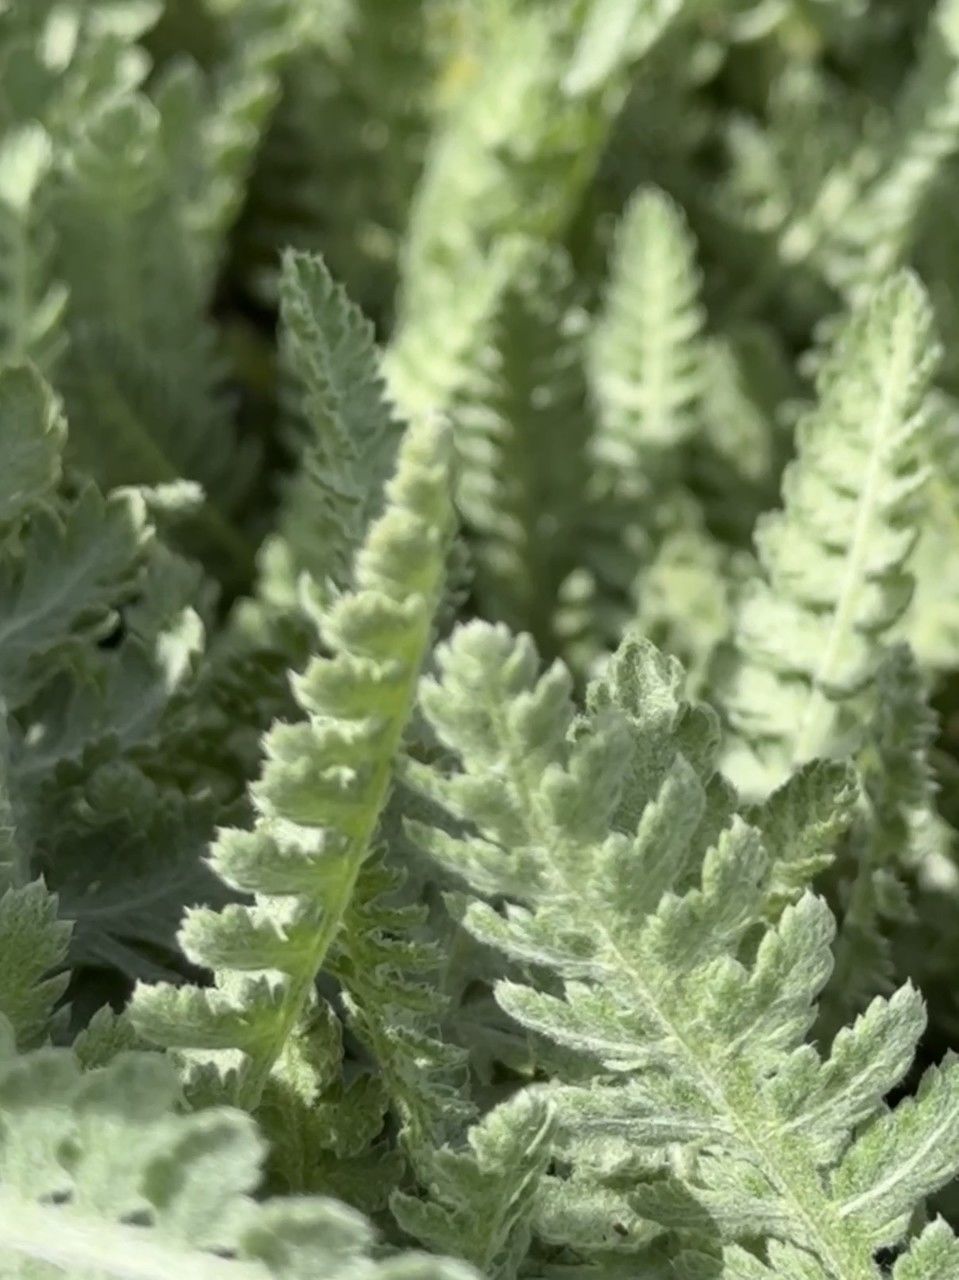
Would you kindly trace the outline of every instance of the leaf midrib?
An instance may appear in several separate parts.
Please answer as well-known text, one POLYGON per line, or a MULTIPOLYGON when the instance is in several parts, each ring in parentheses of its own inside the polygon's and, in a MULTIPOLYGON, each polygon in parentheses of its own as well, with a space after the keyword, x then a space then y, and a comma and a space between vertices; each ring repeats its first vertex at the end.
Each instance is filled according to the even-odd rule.
MULTIPOLYGON (((835 1280, 877 1280, 877 1272, 871 1260, 865 1262, 847 1247, 848 1227, 825 1232, 821 1224, 834 1217, 832 1205, 820 1188, 820 1176, 815 1168, 810 1169, 798 1187, 787 1169, 780 1169, 768 1156, 781 1140, 774 1120, 762 1114, 751 1118, 729 1095, 746 1086, 758 1101, 763 1097, 759 1084, 744 1071, 728 1079, 694 1052, 685 1029, 667 1012, 649 986, 645 976, 624 953, 599 913, 588 913, 587 929, 602 937, 611 954, 616 958, 618 973, 628 973, 663 1033, 681 1047, 703 1092, 719 1114, 725 1114, 746 1148, 752 1153, 756 1165, 789 1206, 795 1219, 804 1223, 810 1240, 816 1240, 819 1259, 829 1267, 835 1280), (754 1134, 757 1120, 760 1132, 754 1134)), ((491 713, 504 747, 533 843, 554 854, 550 864, 561 876, 571 909, 584 906, 583 885, 572 885, 562 871, 565 839, 541 814, 534 789, 527 783, 524 759, 514 756, 506 721, 495 707, 491 713)))
POLYGON ((831 705, 823 688, 833 681, 839 652, 843 641, 855 624, 855 603, 865 576, 865 566, 876 522, 876 515, 884 477, 885 443, 895 427, 897 392, 908 380, 908 343, 899 340, 888 364, 876 417, 876 425, 871 437, 873 445, 865 473, 861 496, 838 595, 820 660, 812 677, 810 690, 794 741, 792 765, 798 765, 819 754, 823 746, 821 739, 822 719, 831 705))

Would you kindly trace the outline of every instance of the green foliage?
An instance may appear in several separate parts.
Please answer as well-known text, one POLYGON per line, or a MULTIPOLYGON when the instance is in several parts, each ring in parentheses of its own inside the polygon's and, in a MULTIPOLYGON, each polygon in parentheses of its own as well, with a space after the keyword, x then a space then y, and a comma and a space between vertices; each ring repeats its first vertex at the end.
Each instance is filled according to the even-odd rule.
POLYGON ((614 473, 630 476, 655 467, 660 455, 676 450, 694 430, 692 411, 700 395, 701 354, 698 348, 703 322, 694 249, 680 212, 661 194, 651 190, 636 197, 624 215, 617 237, 606 304, 595 329, 592 366, 593 383, 600 407, 601 427, 595 448, 606 465, 614 473))
POLYGON ((959 1280, 959 1112, 955 824, 959 821, 959 322, 959 4, 954 0, 334 0, 0 0, 0 1274, 40 1280, 267 1280, 959 1280))
POLYGON ((907 882, 926 861, 935 857, 945 840, 935 812, 935 786, 929 757, 936 730, 935 718, 930 711, 915 662, 907 648, 891 650, 877 673, 878 705, 864 736, 858 764, 864 792, 862 811, 852 829, 847 849, 836 865, 837 891, 843 903, 843 922, 834 947, 835 967, 823 1012, 825 1024, 863 1006, 875 991, 888 991, 896 979, 890 937, 912 916, 907 882))
POLYGON ((44 216, 53 153, 49 137, 40 125, 32 122, 6 134, 0 154, 0 268, 3 278, 3 313, 0 322, 0 347, 4 360, 17 361, 29 357, 44 366, 53 359, 60 336, 58 327, 65 300, 64 289, 52 280, 52 238, 44 216))
POLYGON ((0 1083, 4 1124, 0 1150, 2 1177, 0 1241, 6 1268, 17 1275, 96 1274, 114 1277, 166 1277, 173 1271, 196 1280, 254 1280, 257 1276, 296 1277, 314 1274, 466 1278, 467 1270, 422 1258, 376 1261, 371 1257, 372 1233, 362 1218, 336 1203, 317 1199, 252 1201, 261 1172, 263 1144, 248 1116, 224 1108, 187 1116, 177 1112, 178 1084, 174 1070, 157 1055, 125 1052, 105 1067, 83 1072, 69 1050, 48 1049, 17 1057, 6 1024, 3 1031, 0 1083))
POLYGON ((485 611, 514 625, 527 625, 545 647, 553 647, 558 624, 557 600, 569 575, 578 567, 578 540, 583 533, 582 486, 587 461, 588 424, 584 409, 583 333, 586 318, 571 296, 571 268, 563 255, 542 251, 528 265, 527 271, 504 293, 491 327, 489 343, 468 385, 461 390, 452 410, 459 455, 458 492, 460 511, 475 536, 478 593, 485 611))
POLYGON ((251 797, 259 818, 253 831, 222 830, 211 853, 212 870, 233 890, 257 895, 255 906, 230 905, 221 912, 194 907, 185 918, 179 940, 188 959, 217 973, 217 985, 212 991, 191 987, 140 987, 133 1004, 134 1021, 141 1034, 158 1044, 216 1054, 237 1077, 229 1092, 255 1110, 272 1072, 294 1076, 307 1066, 314 981, 342 927, 362 869, 371 852, 431 632, 433 613, 441 590, 450 520, 445 436, 423 427, 409 436, 388 493, 385 513, 373 526, 358 553, 354 572, 355 586, 319 618, 320 639, 332 656, 316 657, 296 681, 296 698, 308 719, 297 724, 275 724, 264 741, 266 760, 251 797))
POLYGON ((490 321, 510 277, 542 238, 559 239, 595 169, 626 86, 626 72, 631 60, 654 43, 682 5, 619 3, 611 7, 622 38, 606 45, 610 5, 562 0, 554 5, 503 0, 479 20, 478 69, 434 141, 410 214, 409 237, 401 257, 401 283, 396 335, 389 365, 397 398, 413 411, 445 407, 468 373, 470 349, 482 344, 490 321))
POLYGON ((798 425, 798 456, 784 474, 782 512, 765 518, 756 533, 762 574, 744 595, 735 627, 738 658, 723 696, 734 735, 727 766, 732 777, 751 792, 776 784, 799 762, 845 750, 850 719, 859 715, 881 653, 881 640, 908 606, 911 584, 906 565, 916 537, 915 506, 924 475, 917 440, 932 428, 925 398, 937 355, 929 306, 916 280, 897 276, 853 316, 824 363, 818 382, 819 403, 798 425))
POLYGON ((256 171, 241 235, 250 252, 255 286, 270 290, 276 245, 323 253, 337 278, 349 278, 353 296, 373 315, 388 309, 402 232, 442 94, 438 82, 446 60, 457 56, 455 5, 424 5, 418 0, 353 0, 340 4, 298 8, 302 30, 282 69, 282 93, 256 171), (335 202, 327 197, 331 187, 338 192, 335 202), (357 46, 364 50, 362 59, 353 56, 357 46))
POLYGON ((496 987, 499 1004, 533 1034, 559 1046, 552 1093, 561 1133, 559 1147, 586 1196, 566 1240, 583 1251, 598 1238, 596 1186, 608 1181, 634 1210, 666 1229, 698 1225, 726 1240, 753 1236, 760 1223, 815 1275, 874 1277, 873 1252, 902 1239, 915 1203, 951 1177, 959 1149, 955 1064, 928 1072, 916 1097, 887 1112, 881 1101, 907 1069, 924 1022, 921 999, 909 986, 871 1005, 861 1019, 837 1036, 827 1057, 803 1042, 829 971, 833 923, 825 903, 806 892, 766 926, 775 870, 760 829, 730 812, 735 801, 714 771, 716 724, 706 712, 678 700, 679 673, 648 646, 628 640, 589 695, 587 715, 574 722, 568 679, 560 666, 539 677, 532 648, 502 630, 472 623, 440 653, 441 682, 427 685, 423 702, 438 732, 462 763, 458 773, 422 775, 423 784, 475 833, 455 840, 422 829, 423 844, 482 895, 465 914, 466 928, 530 970, 555 974, 556 990, 505 980, 496 987), (675 1142, 702 1148, 700 1157, 678 1167, 666 1153, 675 1142), (512 904, 498 912, 489 898, 512 904))
POLYGON ((62 975, 48 976, 63 966, 71 929, 57 919, 57 901, 48 894, 40 880, 29 885, 7 888, 0 900, 0 934, 7 959, 0 985, 0 1004, 17 1043, 23 1047, 31 1047, 45 1039, 54 1007, 64 992, 66 981, 62 975))
POLYGON ((319 586, 345 587, 349 583, 353 556, 370 522, 382 504, 382 489, 394 463, 400 428, 384 398, 370 325, 337 286, 320 260, 292 254, 286 257, 281 284, 281 313, 294 445, 301 457, 277 518, 278 533, 264 548, 261 592, 267 600, 280 606, 296 604, 299 577, 307 572, 319 586))
POLYGON ((516 1275, 529 1247, 529 1220, 549 1157, 552 1119, 548 1102, 532 1093, 522 1093, 493 1111, 469 1132, 469 1151, 438 1151, 428 1177, 434 1201, 419 1201, 405 1195, 395 1195, 391 1204, 400 1226, 412 1236, 440 1252, 459 1256, 474 1264, 484 1276, 516 1275))

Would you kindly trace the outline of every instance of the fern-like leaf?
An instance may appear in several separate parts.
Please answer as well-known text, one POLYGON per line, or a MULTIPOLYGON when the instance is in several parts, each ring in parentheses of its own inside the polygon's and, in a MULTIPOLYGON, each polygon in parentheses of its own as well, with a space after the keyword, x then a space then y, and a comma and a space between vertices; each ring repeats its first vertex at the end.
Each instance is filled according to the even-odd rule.
POLYGON ((473 353, 484 346, 489 324, 504 290, 536 244, 555 242, 562 236, 600 159, 602 148, 625 95, 631 57, 642 55, 668 28, 678 6, 656 5, 646 38, 635 46, 620 43, 601 82, 581 72, 584 34, 582 6, 562 0, 553 6, 503 4, 490 11, 477 53, 479 68, 436 139, 411 211, 410 230, 402 261, 397 330, 389 353, 390 383, 399 403, 411 410, 444 409, 469 374, 473 353))
POLYGON ((402 428, 386 403, 372 327, 333 279, 320 258, 290 252, 284 259, 281 287, 283 345, 299 465, 287 488, 279 515, 277 534, 267 542, 261 557, 261 595, 275 604, 288 606, 297 600, 299 574, 309 573, 319 588, 348 586, 353 558, 371 522, 383 505, 383 487, 394 465, 402 428))
POLYGON ((656 468, 664 453, 675 452, 696 427, 695 410, 702 384, 700 340, 704 321, 694 243, 680 211, 667 196, 655 190, 645 190, 632 199, 618 230, 604 307, 598 321, 591 346, 591 377, 602 420, 595 447, 602 463, 614 473, 625 473, 627 484, 633 475, 641 486, 647 468, 656 468))
POLYGON ((484 1276, 514 1278, 529 1248, 531 1216, 550 1151, 552 1117, 546 1099, 533 1093, 522 1093, 492 1111, 470 1131, 467 1151, 442 1150, 436 1154, 429 1176, 432 1199, 426 1202, 398 1192, 390 1204, 399 1223, 406 1232, 438 1253, 452 1253, 475 1265, 484 1276))
POLYGON ((891 991, 896 976, 892 943, 896 928, 911 921, 912 906, 906 884, 916 879, 944 841, 935 810, 935 788, 930 753, 937 729, 916 664, 909 650, 901 646, 889 652, 876 674, 877 706, 871 721, 865 728, 858 762, 864 803, 850 836, 849 847, 838 861, 833 875, 842 912, 834 950, 836 966, 820 1013, 820 1032, 825 1035, 850 1014, 859 1013, 873 995, 891 991))
POLYGON ((556 984, 504 981, 496 992, 503 1009, 535 1036, 562 1049, 552 1098, 558 1115, 560 1154, 581 1173, 586 1196, 576 1229, 581 1235, 599 1184, 620 1189, 640 1214, 670 1230, 689 1224, 691 1202, 725 1238, 772 1237, 806 1274, 836 1280, 879 1280, 875 1251, 903 1240, 915 1205, 953 1176, 959 1162, 959 1073, 952 1061, 927 1073, 917 1098, 888 1111, 882 1101, 907 1070, 925 1022, 922 1001, 910 987, 872 1005, 853 1026, 839 1032, 827 1057, 804 1042, 831 965, 832 917, 823 902, 807 893, 785 908, 772 927, 760 926, 771 902, 773 869, 759 830, 734 815, 735 800, 715 774, 716 728, 709 715, 678 700, 680 673, 646 645, 628 641, 591 694, 587 716, 575 719, 566 675, 558 666, 539 677, 530 645, 478 623, 461 631, 440 656, 440 681, 424 686, 424 705, 440 736, 461 761, 461 772, 421 775, 422 785, 468 827, 461 839, 421 829, 423 844, 488 900, 471 904, 464 920, 476 937, 519 962, 530 976, 545 970, 556 984), (689 1148, 690 1160, 665 1158, 676 1143, 689 1148))
POLYGON ((920 55, 896 106, 892 127, 881 156, 878 175, 862 194, 855 217, 838 224, 835 274, 845 287, 861 291, 903 263, 909 249, 923 201, 949 160, 959 148, 959 5, 953 0, 940 0, 932 16, 920 55))
POLYGON ((223 365, 205 310, 208 302, 203 275, 196 270, 196 255, 160 112, 145 96, 130 94, 109 101, 101 110, 88 114, 69 154, 69 167, 57 205, 58 266, 70 292, 67 322, 70 344, 59 382, 71 422, 71 454, 103 487, 170 484, 184 478, 203 484, 208 499, 191 522, 201 549, 217 556, 228 576, 248 573, 251 552, 229 517, 251 480, 253 455, 236 440, 222 391, 223 365))
POLYGON ((134 1023, 149 1039, 209 1058, 229 1049, 238 1072, 234 1092, 248 1106, 255 1108, 272 1073, 295 1049, 297 1034, 312 1005, 315 980, 340 929, 372 847, 431 632, 433 612, 441 591, 450 526, 448 438, 436 429, 423 427, 410 434, 387 494, 386 512, 371 528, 357 556, 353 592, 340 598, 322 620, 323 639, 332 656, 315 659, 295 683, 297 700, 309 718, 298 724, 275 726, 266 737, 266 762, 251 795, 260 818, 253 832, 222 831, 210 855, 213 868, 232 888, 257 895, 255 907, 231 906, 221 913, 199 908, 187 914, 180 939, 187 955, 218 975, 213 990, 140 986, 133 1003, 134 1023))
POLYGON ((886 285, 851 319, 820 374, 818 406, 799 424, 797 460, 788 468, 783 487, 784 509, 764 519, 755 537, 763 573, 744 596, 736 625, 737 662, 724 693, 724 704, 735 735, 727 757, 729 773, 745 790, 760 792, 784 778, 795 764, 842 749, 855 719, 857 702, 872 681, 881 653, 881 642, 908 605, 912 586, 906 565, 916 537, 913 515, 924 475, 916 442, 930 426, 925 397, 937 354, 929 305, 915 278, 903 274, 886 285))
POLYGON ((556 648, 554 613, 561 586, 580 560, 588 470, 583 349, 585 318, 572 300, 571 267, 563 255, 542 249, 504 294, 491 328, 489 344, 451 411, 458 445, 458 503, 476 541, 477 593, 485 615, 531 632, 546 652, 556 648))

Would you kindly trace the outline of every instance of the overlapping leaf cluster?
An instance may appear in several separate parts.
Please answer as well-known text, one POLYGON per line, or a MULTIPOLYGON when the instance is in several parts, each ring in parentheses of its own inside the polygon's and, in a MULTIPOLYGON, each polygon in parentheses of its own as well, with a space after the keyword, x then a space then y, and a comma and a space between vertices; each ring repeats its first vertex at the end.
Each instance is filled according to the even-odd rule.
POLYGON ((959 4, 950 0, 337 0, 0 0, 0 1272, 30 1278, 305 1280, 959 1280, 959 1006, 956 1001, 959 627, 959 303, 953 209, 959 180, 959 4))

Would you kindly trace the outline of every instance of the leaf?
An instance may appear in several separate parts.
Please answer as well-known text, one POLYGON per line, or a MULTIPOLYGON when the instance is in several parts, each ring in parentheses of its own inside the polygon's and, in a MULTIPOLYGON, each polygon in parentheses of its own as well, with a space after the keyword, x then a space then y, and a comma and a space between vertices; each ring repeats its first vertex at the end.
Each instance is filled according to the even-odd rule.
POLYGON ((916 444, 931 425, 925 398, 937 357, 929 303, 916 277, 903 273, 873 293, 849 320, 819 376, 819 402, 798 427, 799 453, 783 479, 784 508, 763 520, 755 538, 763 571, 744 594, 736 627, 737 659, 722 696, 734 733, 725 764, 732 777, 751 794, 763 794, 783 780, 793 768, 816 757, 841 754, 857 700, 869 692, 881 659, 881 641, 906 608, 912 587, 907 567, 916 536, 913 517, 924 478, 916 444))
POLYGON ((547 1100, 534 1094, 520 1094, 493 1111, 469 1131, 467 1151, 443 1150, 435 1154, 429 1176, 432 1199, 426 1202, 397 1192, 390 1204, 402 1229, 439 1252, 454 1252, 477 1267, 485 1276, 514 1276, 529 1246, 529 1219, 536 1200, 540 1178, 549 1157, 552 1120, 547 1100))
POLYGON ((114 623, 116 608, 131 594, 149 532, 142 503, 133 494, 104 499, 92 486, 87 486, 62 515, 41 508, 23 535, 20 558, 9 558, 0 567, 0 689, 8 706, 14 710, 28 700, 55 667, 65 665, 84 640, 103 637, 114 623))
POLYGON ((132 1004, 133 1024, 148 1041, 187 1049, 216 1050, 208 1065, 223 1064, 222 1050, 233 1050, 243 1069, 229 1088, 252 1110, 257 1107, 271 1075, 282 1065, 302 1021, 309 1018, 315 980, 341 931, 364 863, 369 858, 429 640, 434 610, 441 593, 451 521, 447 436, 425 424, 410 432, 388 490, 385 513, 373 524, 355 558, 353 593, 341 596, 320 622, 327 656, 316 656, 294 684, 304 719, 294 725, 275 724, 264 739, 265 761, 250 796, 259 821, 253 834, 224 830, 211 850, 211 867, 227 883, 238 883, 256 895, 254 907, 229 906, 221 912, 203 910, 186 915, 179 941, 192 961, 217 972, 215 989, 139 985, 132 1004))
POLYGON ((806 1042, 831 966, 835 922, 825 902, 809 892, 782 908, 785 886, 807 858, 812 871, 850 820, 850 774, 842 767, 812 766, 757 811, 785 864, 779 883, 759 831, 736 813, 737 798, 711 776, 717 741, 711 716, 681 700, 682 672, 648 646, 630 637, 589 692, 586 712, 569 724, 568 688, 561 668, 538 677, 530 645, 475 622, 440 648, 437 680, 424 683, 423 707, 454 760, 441 760, 423 787, 466 830, 440 851, 471 886, 491 901, 469 905, 461 917, 477 938, 522 964, 522 981, 502 980, 495 986, 497 1002, 526 1032, 545 1042, 569 1200, 583 1184, 582 1218, 589 1217, 598 1186, 633 1197, 638 1210, 674 1229, 703 1232, 705 1222, 727 1238, 775 1237, 769 1269, 746 1253, 729 1255, 742 1277, 786 1274, 810 1280, 872 1279, 874 1250, 903 1240, 916 1205, 951 1178, 958 1164, 953 1064, 929 1075, 918 1099, 888 1109, 884 1100, 909 1068, 924 1022, 921 1000, 909 988, 873 1006, 851 1029, 840 1032, 826 1061, 806 1042), (667 1160, 677 1186, 648 1185, 667 1160), (482 846, 472 854, 470 825, 482 846))
POLYGON ((25 886, 7 888, 0 901, 0 1012, 7 1021, 21 1049, 33 1048, 45 1040, 54 1007, 66 989, 67 976, 56 972, 64 965, 71 932, 70 925, 57 918, 57 899, 48 893, 42 880, 25 886))
POLYGON ((297 603, 298 576, 308 572, 321 589, 329 582, 343 589, 349 585, 352 560, 370 524, 382 509, 384 486, 395 461, 402 429, 386 400, 372 327, 330 275, 321 258, 290 252, 285 256, 281 281, 282 340, 299 467, 287 487, 275 534, 262 552, 260 591, 269 601, 287 606, 297 603))
POLYGON ((24 365, 9 367, 0 371, 0 474, 2 481, 0 492, 0 523, 7 528, 13 527, 42 502, 50 498, 59 480, 66 429, 59 407, 50 389, 30 367, 24 365))
POLYGON ((62 320, 66 303, 66 289, 54 279, 53 240, 49 223, 49 180, 54 161, 53 148, 49 134, 35 119, 19 127, 8 129, 0 141, 0 360, 16 363, 29 358, 45 369, 55 363, 63 344, 62 320))
POLYGON ((666 195, 652 188, 634 196, 618 229, 604 308, 593 334, 591 375, 601 414, 601 427, 596 446, 601 459, 610 469, 627 469, 626 484, 635 470, 634 483, 643 483, 643 465, 656 465, 658 452, 673 449, 688 438, 695 425, 692 409, 701 392, 700 341, 704 321, 694 243, 681 211, 666 195))
MULTIPOLYGON (((336 1202, 316 1198, 258 1203, 250 1197, 259 1180, 264 1147, 252 1121, 240 1112, 223 1109, 185 1116, 177 1110, 178 1084, 172 1065, 156 1054, 124 1053, 105 1067, 82 1073, 69 1051, 47 1050, 17 1058, 5 1041, 0 1064, 0 1178, 0 1246, 14 1265, 103 1274, 121 1280, 159 1280, 175 1272, 195 1280, 258 1280, 270 1275, 282 1280, 303 1280, 311 1274, 389 1276, 396 1266, 371 1260, 372 1231, 363 1218, 336 1202)), ((410 1256, 405 1265, 426 1280, 467 1280, 467 1269, 410 1256)))

